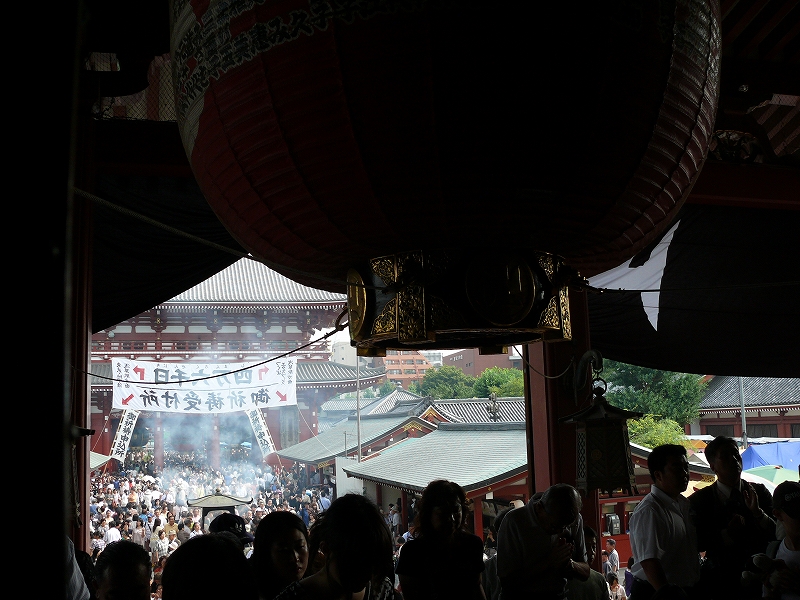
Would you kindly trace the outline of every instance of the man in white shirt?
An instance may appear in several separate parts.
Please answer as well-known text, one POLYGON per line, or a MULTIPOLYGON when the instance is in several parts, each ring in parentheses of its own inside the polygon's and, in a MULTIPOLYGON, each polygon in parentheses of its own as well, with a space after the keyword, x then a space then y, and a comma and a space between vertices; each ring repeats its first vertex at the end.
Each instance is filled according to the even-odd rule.
POLYGON ((762 596, 773 598, 780 596, 781 600, 800 600, 800 484, 796 481, 786 481, 781 483, 776 487, 773 497, 773 514, 783 527, 786 536, 781 540, 772 541, 768 546, 766 554, 771 557, 783 561, 787 568, 777 570, 777 576, 769 578, 768 586, 764 587, 762 596))
POLYGON ((666 587, 680 587, 691 599, 700 576, 700 565, 696 530, 691 518, 689 501, 681 494, 688 488, 689 473, 686 449, 682 446, 674 444, 664 444, 653 449, 648 458, 648 467, 653 483, 650 493, 638 504, 629 521, 631 550, 635 560, 632 570, 634 578, 631 590, 631 597, 637 600, 650 600, 656 592, 666 587))
POLYGON ((608 553, 609 558, 608 559, 609 565, 610 563, 611 572, 618 573, 619 569, 619 555, 616 549, 616 541, 612 538, 608 538, 605 542, 608 553))
POLYGON ((401 515, 396 505, 392 510, 390 514, 391 520, 391 524, 393 535, 393 539, 400 535, 400 531, 401 515))
POLYGON ((118 541, 122 539, 121 534, 118 529, 115 521, 113 520, 108 522, 109 527, 103 538, 107 545, 108 544, 118 541))

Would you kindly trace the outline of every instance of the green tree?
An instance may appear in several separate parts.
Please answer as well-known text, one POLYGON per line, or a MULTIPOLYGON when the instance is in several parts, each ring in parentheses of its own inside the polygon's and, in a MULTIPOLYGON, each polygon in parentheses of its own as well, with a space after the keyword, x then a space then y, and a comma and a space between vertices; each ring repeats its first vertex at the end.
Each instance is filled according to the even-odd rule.
POLYGON ((610 404, 628 410, 651 414, 670 419, 683 426, 697 419, 699 415, 699 405, 706 386, 698 375, 658 370, 607 360, 603 364, 602 376, 608 384, 607 398, 610 404))
POLYGON ((628 420, 628 425, 630 441, 640 445, 651 449, 659 445, 666 444, 679 444, 688 447, 688 443, 683 429, 678 423, 673 420, 664 418, 658 418, 653 415, 645 415, 639 419, 628 420))
POLYGON ((394 383, 390 381, 385 381, 379 388, 378 397, 383 397, 388 395, 397 389, 397 387, 394 383))
POLYGON ((363 389, 362 396, 364 398, 376 398, 375 393, 373 389, 372 388, 368 388, 364 390, 363 389))
POLYGON ((496 393, 498 397, 520 397, 524 395, 524 383, 522 370, 509 368, 491 367, 483 371, 480 376, 476 378, 473 388, 473 394, 477 397, 489 397, 490 392, 496 393))
POLYGON ((464 374, 462 370, 456 367, 450 366, 444 366, 434 369, 430 369, 427 371, 418 387, 420 395, 430 396, 437 399, 469 398, 473 397, 473 385, 475 381, 474 377, 464 374))

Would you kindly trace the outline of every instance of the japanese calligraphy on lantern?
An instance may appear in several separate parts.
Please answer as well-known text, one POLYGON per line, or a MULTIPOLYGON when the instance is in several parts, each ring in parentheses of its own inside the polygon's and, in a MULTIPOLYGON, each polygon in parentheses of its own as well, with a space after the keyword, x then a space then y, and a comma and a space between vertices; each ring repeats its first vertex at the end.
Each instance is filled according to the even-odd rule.
POLYGON ((227 363, 205 364, 156 362, 114 359, 112 363, 113 407, 124 410, 155 411, 186 414, 216 414, 293 405, 297 405, 296 390, 296 357, 289 357, 261 363, 227 363))

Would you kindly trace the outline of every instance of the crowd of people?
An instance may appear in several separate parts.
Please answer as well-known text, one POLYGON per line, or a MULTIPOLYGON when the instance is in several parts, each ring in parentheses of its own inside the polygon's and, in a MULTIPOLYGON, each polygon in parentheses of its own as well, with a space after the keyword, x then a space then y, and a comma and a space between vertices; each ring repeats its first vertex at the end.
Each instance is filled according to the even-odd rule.
POLYGON ((400 499, 385 512, 366 496, 351 493, 333 499, 333 491, 324 477, 319 485, 303 470, 236 465, 216 471, 204 467, 191 456, 172 456, 162 474, 135 467, 118 474, 99 475, 93 483, 91 553, 75 553, 86 595, 68 596, 68 600, 107 600, 120 597, 114 586, 123 584, 130 600, 219 600, 296 600, 300 599, 363 600, 512 600, 518 598, 592 600, 746 600, 758 598, 800 600, 800 482, 782 482, 773 492, 741 479, 741 457, 734 439, 719 437, 709 444, 705 453, 718 481, 685 497, 689 481, 686 448, 669 444, 653 448, 647 462, 653 485, 629 518, 631 557, 623 568, 614 539, 606 537, 602 572, 592 569, 600 540, 597 533, 583 522, 581 493, 569 484, 555 484, 519 506, 509 506, 498 513, 484 539, 471 532, 467 497, 460 485, 444 479, 431 482, 407 512, 413 516, 407 527, 398 521, 400 499), (206 517, 186 501, 218 491, 253 501, 206 517))

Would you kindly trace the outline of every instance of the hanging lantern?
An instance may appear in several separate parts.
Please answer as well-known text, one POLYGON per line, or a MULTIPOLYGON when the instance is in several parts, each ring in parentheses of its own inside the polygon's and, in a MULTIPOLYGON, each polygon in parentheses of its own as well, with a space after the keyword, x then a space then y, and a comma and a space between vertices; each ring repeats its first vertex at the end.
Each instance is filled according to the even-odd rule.
MULTIPOLYGON (((643 248, 671 222, 701 170, 713 130, 719 86, 720 18, 718 0, 678 0, 674 3, 634 2, 609 9, 606 4, 520 3, 501 8, 490 2, 432 3, 283 0, 259 3, 180 0, 172 3, 171 57, 179 130, 195 176, 211 208, 241 245, 276 271, 305 285, 344 294, 351 268, 367 283, 374 277, 376 262, 404 253, 459 255, 470 250, 500 249, 519 256, 536 272, 541 252, 586 277, 622 263, 643 248), (549 32, 556 26, 563 32, 554 38, 549 32)), ((464 318, 457 347, 475 346, 486 328, 479 319, 464 318)), ((514 321, 491 326, 497 333, 518 328, 514 321)))
POLYGON ((631 495, 637 494, 633 464, 631 454, 627 420, 641 417, 643 413, 629 411, 609 405, 604 396, 605 390, 605 382, 598 378, 593 383, 593 392, 592 405, 588 408, 558 420, 564 423, 573 423, 577 425, 577 468, 576 487, 585 492, 597 489, 613 495, 614 491, 621 488, 631 495))
POLYGON ((348 274, 348 309, 351 343, 362 356, 384 356, 386 348, 443 349, 471 345, 481 348, 483 353, 501 353, 502 345, 572 339, 566 283, 576 275, 557 257, 541 253, 531 254, 531 262, 520 256, 488 252, 465 259, 465 254, 409 252, 373 259, 367 278, 353 268, 348 274))

